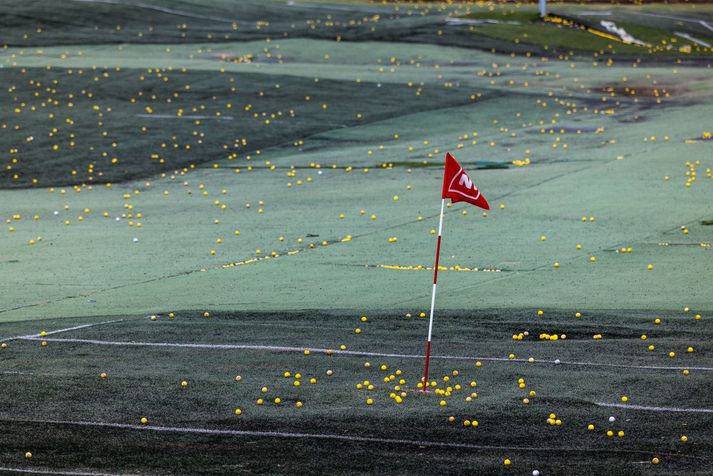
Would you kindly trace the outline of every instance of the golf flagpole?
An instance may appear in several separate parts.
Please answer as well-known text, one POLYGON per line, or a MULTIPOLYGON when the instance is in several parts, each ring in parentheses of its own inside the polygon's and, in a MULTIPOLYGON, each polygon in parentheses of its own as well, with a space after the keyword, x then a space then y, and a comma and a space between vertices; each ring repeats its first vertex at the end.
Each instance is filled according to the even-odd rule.
POLYGON ((428 384, 429 366, 432 335, 432 330, 434 311, 437 283, 439 264, 443 220, 445 203, 446 199, 442 198, 439 222, 436 253, 434 271, 434 275, 431 302, 428 331, 428 336, 426 352, 425 367, 423 382, 423 391, 427 391, 428 384))
POLYGON ((443 221, 445 202, 447 198, 451 199, 451 203, 466 202, 486 210, 490 209, 488 202, 475 185, 467 174, 450 153, 446 153, 442 191, 442 199, 439 222, 431 303, 428 331, 428 336, 425 360, 425 368, 422 386, 423 392, 427 391, 428 383, 430 357, 435 300, 438 274, 443 221))

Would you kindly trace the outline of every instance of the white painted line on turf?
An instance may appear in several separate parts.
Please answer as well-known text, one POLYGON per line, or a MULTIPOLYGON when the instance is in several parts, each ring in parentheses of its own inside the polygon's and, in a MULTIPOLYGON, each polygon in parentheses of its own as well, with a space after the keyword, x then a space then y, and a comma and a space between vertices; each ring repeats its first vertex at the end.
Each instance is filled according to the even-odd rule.
POLYGON ((181 116, 165 114, 136 114, 136 117, 156 119, 179 119, 198 120, 215 120, 230 121, 234 120, 234 116, 218 116, 196 115, 185 115, 181 116))
POLYGON ((668 19, 694 23, 704 24, 707 22, 700 20, 694 18, 677 16, 678 15, 670 15, 653 13, 637 11, 636 15, 641 15, 668 19))
POLYGON ((713 409, 703 408, 691 408, 669 407, 665 407, 647 406, 627 404, 612 403, 594 402, 597 406, 617 408, 646 411, 659 412, 670 412, 693 413, 713 413, 713 409))
POLYGON ((601 26, 605 28, 608 32, 618 36, 623 42, 627 43, 636 44, 642 46, 650 46, 649 44, 635 38, 623 28, 619 26, 617 26, 615 22, 611 21, 605 21, 600 21, 601 26))
POLYGON ((46 470, 40 469, 18 468, 4 467, 0 466, 0 471, 7 472, 11 472, 31 474, 63 475, 70 476, 127 476, 116 474, 104 473, 86 472, 78 471, 46 470))
POLYGON ((711 44, 693 37, 690 34, 682 32, 675 32, 675 35, 688 40, 706 48, 710 48, 711 44))
MULTIPOLYGON (((361 443, 370 443, 408 445, 423 447, 468 449, 477 450, 517 451, 549 452, 600 453, 655 454, 667 456, 674 455, 640 450, 614 449, 602 448, 588 449, 580 447, 534 447, 483 445, 464 443, 374 437, 324 433, 306 433, 271 431, 241 430, 229 430, 187 427, 175 427, 82 421, 42 420, 7 420, 17 423, 28 423, 93 427, 175 433, 244 437, 298 439, 334 440, 361 443)), ((684 456, 677 453, 675 456, 684 456)))
POLYGON ((319 9, 324 10, 324 9, 344 11, 359 13, 359 12, 372 13, 383 13, 384 9, 376 7, 377 8, 358 8, 362 5, 356 4, 352 7, 347 5, 343 6, 325 3, 311 3, 292 1, 288 1, 286 6, 293 7, 315 9, 319 9))
MULTIPOLYGON (((171 343, 163 342, 115 341, 88 339, 60 338, 42 338, 35 336, 18 337, 23 340, 43 340, 48 342, 99 345, 139 347, 187 348, 204 349, 277 351, 286 352, 302 352, 306 351, 325 353, 330 352, 334 355, 345 355, 367 357, 384 357, 414 359, 424 359, 424 355, 341 350, 309 347, 299 347, 264 345, 234 344, 171 343)), ((643 365, 566 361, 559 361, 536 359, 531 363, 526 359, 512 359, 505 357, 488 357, 444 355, 432 355, 431 359, 503 362, 581 366, 617 368, 627 368, 649 370, 686 370, 713 371, 713 367, 686 367, 643 365)))
POLYGON ((78 2, 115 5, 141 8, 178 16, 200 19, 204 19, 224 23, 232 23, 238 21, 225 18, 213 16, 198 14, 190 12, 172 9, 144 3, 128 3, 123 1, 113 0, 73 0, 78 2))
MULTIPOLYGON (((112 323, 121 322, 125 319, 114 319, 116 320, 105 321, 97 323, 92 323, 65 328, 47 332, 45 332, 45 335, 53 335, 91 327, 93 327, 112 323)), ((17 336, 0 339, 0 343, 15 340, 23 340, 42 337, 40 332, 35 334, 25 335, 21 336, 17 336)))

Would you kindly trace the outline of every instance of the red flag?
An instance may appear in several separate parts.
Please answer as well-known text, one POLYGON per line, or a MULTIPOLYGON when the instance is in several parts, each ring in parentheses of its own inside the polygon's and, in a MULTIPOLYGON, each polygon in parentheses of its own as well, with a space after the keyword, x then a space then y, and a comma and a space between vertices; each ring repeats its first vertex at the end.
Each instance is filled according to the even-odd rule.
POLYGON ((450 198, 452 203, 464 201, 486 210, 490 209, 488 202, 478 189, 464 170, 451 154, 447 152, 445 166, 442 195, 442 198, 450 198))

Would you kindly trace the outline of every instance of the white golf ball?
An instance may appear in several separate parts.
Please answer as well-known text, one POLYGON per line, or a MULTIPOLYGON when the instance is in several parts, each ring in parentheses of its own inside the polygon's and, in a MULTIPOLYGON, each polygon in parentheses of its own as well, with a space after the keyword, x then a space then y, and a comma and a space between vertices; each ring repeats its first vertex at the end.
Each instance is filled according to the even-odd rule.
POLYGON ((614 422, 616 420, 614 416, 610 416, 609 418, 609 422, 614 422))
POLYGON ((317 175, 322 175, 323 173, 322 169, 321 171, 320 169, 317 173, 319 174, 317 175))
POLYGON ((555 364, 560 364, 560 359, 556 359, 555 362, 555 364))
POLYGON ((139 241, 138 238, 134 237, 132 241, 135 243, 139 241))
POLYGON ((59 213, 60 212, 55 210, 53 213, 56 217, 59 213))
POLYGON ((540 476, 540 471, 538 470, 533 470, 532 473, 533 476, 540 476))

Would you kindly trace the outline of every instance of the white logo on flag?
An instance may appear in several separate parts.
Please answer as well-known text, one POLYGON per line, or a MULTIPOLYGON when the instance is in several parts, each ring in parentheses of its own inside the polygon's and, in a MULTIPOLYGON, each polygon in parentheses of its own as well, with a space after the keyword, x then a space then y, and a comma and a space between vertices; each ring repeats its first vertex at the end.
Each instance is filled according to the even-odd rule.
POLYGON ((464 185, 467 189, 471 189, 473 188, 473 184, 470 178, 464 173, 463 173, 460 178, 459 183, 460 185, 464 185))
POLYGON ((459 171, 454 176, 449 185, 448 192, 458 194, 473 200, 477 200, 481 195, 480 191, 474 185, 472 181, 461 167, 459 171), (470 191, 472 189, 475 195, 471 195, 459 190, 453 188, 454 184, 459 177, 458 185, 463 186, 470 191))

